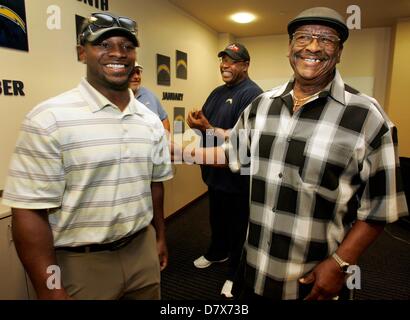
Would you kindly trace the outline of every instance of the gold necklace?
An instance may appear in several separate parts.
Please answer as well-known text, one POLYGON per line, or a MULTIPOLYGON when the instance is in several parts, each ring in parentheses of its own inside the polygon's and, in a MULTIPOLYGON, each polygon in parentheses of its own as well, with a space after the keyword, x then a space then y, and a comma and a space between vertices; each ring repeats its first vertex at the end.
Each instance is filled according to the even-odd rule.
POLYGON ((294 100, 293 112, 296 112, 305 102, 306 101, 318 94, 320 92, 317 92, 309 96, 302 98, 297 98, 295 95, 295 93, 293 93, 293 102, 294 100))

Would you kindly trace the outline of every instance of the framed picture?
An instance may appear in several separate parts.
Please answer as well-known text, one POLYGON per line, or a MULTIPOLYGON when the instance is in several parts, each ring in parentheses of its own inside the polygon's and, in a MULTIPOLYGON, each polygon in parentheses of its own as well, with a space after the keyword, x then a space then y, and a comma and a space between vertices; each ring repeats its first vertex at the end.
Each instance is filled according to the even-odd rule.
POLYGON ((157 54, 157 84, 160 85, 169 86, 171 85, 170 74, 170 57, 159 54, 157 54))
POLYGON ((185 132, 185 108, 183 107, 174 107, 174 113, 173 132, 176 134, 185 132))
POLYGON ((0 47, 4 47, 24 51, 29 51, 28 42, 28 33, 26 19, 25 3, 24 0, 0 0, 0 47))
POLYGON ((180 51, 176 50, 176 77, 180 79, 187 79, 187 53, 180 51))

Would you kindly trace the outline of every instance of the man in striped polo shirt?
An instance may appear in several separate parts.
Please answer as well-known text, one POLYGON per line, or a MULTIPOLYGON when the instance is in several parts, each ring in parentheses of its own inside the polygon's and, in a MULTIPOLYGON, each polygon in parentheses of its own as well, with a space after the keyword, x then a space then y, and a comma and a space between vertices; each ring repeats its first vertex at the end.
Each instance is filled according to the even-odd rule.
POLYGON ((161 182, 172 178, 166 135, 158 117, 135 99, 128 87, 129 78, 134 68, 138 43, 135 21, 107 13, 95 13, 85 20, 80 33, 77 49, 80 58, 86 65, 86 78, 82 79, 77 88, 45 101, 32 110, 25 118, 12 160, 3 203, 12 207, 13 221, 13 236, 19 256, 28 273, 39 299, 160 299, 160 271, 166 267, 168 258, 163 215, 163 186, 161 182))

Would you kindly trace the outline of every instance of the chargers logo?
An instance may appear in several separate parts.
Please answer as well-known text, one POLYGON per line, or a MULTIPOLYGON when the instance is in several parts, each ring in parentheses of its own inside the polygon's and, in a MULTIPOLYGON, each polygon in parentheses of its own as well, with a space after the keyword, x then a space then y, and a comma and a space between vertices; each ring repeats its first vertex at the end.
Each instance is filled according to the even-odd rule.
POLYGON ((28 51, 28 33, 27 26, 24 0, 0 0, 0 47, 10 48, 19 50, 28 51))
POLYGON ((1 5, 0 6, 0 15, 13 22, 21 28, 24 33, 26 33, 26 27, 25 23, 21 17, 19 15, 9 8, 5 6, 1 5))
POLYGON ((187 53, 177 50, 176 51, 176 62, 177 60, 176 67, 176 77, 180 79, 187 79, 187 53))
POLYGON ((170 57, 158 54, 157 55, 157 84, 160 85, 164 85, 168 86, 171 84, 170 73, 170 57))
POLYGON ((170 70, 168 66, 164 64, 160 65, 159 64, 157 71, 158 75, 159 74, 163 71, 167 73, 168 74, 170 74, 170 70))
POLYGON ((181 59, 182 60, 178 60, 177 63, 177 68, 182 67, 186 69, 187 68, 187 64, 186 61, 181 59))
POLYGON ((235 44, 232 44, 226 47, 228 48, 225 48, 235 52, 237 52, 241 49, 235 44))

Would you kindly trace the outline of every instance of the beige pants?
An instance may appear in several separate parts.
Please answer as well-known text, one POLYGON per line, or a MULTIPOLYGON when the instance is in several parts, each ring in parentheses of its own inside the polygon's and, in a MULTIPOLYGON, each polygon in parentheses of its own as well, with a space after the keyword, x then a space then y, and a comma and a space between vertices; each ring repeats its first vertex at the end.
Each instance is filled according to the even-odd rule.
POLYGON ((57 259, 59 265, 61 269, 62 280, 62 284, 69 295, 76 299, 100 299, 104 300, 115 299, 126 299, 130 300, 149 299, 160 300, 160 273, 159 260, 157 251, 155 231, 151 224, 146 229, 136 236, 129 244, 122 248, 114 251, 105 251, 86 253, 77 253, 60 250, 56 251, 57 259))

